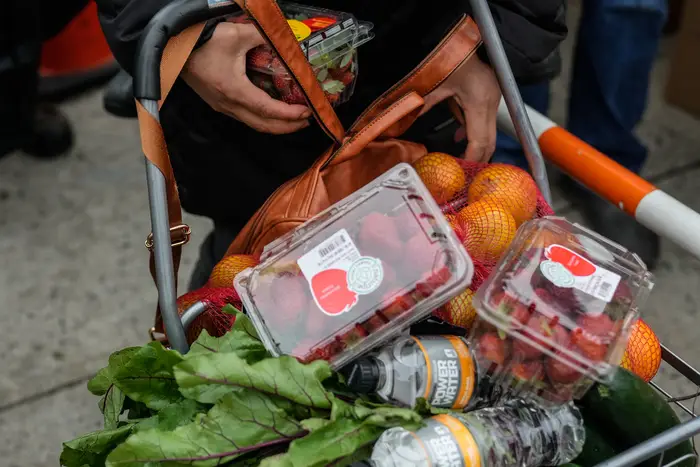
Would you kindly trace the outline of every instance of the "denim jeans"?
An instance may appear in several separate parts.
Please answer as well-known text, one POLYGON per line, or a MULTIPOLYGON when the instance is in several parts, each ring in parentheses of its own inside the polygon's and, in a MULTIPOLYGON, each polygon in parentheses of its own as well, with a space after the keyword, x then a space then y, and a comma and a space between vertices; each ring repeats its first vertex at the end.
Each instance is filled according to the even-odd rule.
MULTIPOLYGON (((647 155, 647 149, 634 134, 634 129, 641 120, 646 106, 650 75, 667 15, 667 0, 582 0, 582 13, 575 51, 571 82, 567 130, 637 174, 644 165, 647 155)), ((494 161, 514 164, 523 167, 528 165, 518 142, 499 132, 494 161)), ((524 102, 545 115, 549 106, 549 83, 521 86, 524 102)))

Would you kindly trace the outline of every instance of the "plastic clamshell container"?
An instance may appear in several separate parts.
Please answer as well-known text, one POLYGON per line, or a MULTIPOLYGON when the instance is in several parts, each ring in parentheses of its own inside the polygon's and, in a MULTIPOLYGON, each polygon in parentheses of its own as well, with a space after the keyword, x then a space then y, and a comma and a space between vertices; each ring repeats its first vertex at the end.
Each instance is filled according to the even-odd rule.
MULTIPOLYGON (((307 58, 332 105, 338 105, 347 101, 353 94, 358 72, 357 48, 373 38, 372 23, 359 21, 351 14, 291 3, 278 3, 307 58)), ((263 45, 249 52, 247 73, 252 82, 275 98, 291 103, 304 104, 304 98, 297 84, 269 46, 263 45)), ((247 21, 243 13, 230 17, 230 21, 247 21)))
POLYGON ((326 359, 336 369, 395 337, 469 286, 474 272, 473 263, 414 169, 409 164, 401 163, 367 185, 268 246, 262 255, 260 265, 237 274, 234 285, 264 345, 273 356, 292 355, 303 361, 326 359))
POLYGON ((477 356, 480 368, 486 368, 496 394, 509 397, 534 394, 547 401, 558 403, 582 397, 595 381, 608 382, 625 350, 631 327, 638 317, 638 311, 653 287, 653 278, 638 256, 592 231, 557 217, 546 217, 528 222, 521 227, 510 247, 490 276, 474 296, 473 302, 479 317, 470 334, 470 342, 477 356))

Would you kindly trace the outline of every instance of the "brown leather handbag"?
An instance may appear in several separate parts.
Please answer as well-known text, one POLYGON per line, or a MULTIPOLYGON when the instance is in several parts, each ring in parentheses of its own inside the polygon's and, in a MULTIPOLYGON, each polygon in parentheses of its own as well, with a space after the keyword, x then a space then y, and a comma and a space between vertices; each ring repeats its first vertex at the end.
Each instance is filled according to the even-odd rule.
MULTIPOLYGON (((332 144, 306 172, 277 189, 251 219, 232 244, 227 254, 260 253, 266 245, 360 188, 400 162, 411 163, 427 153, 425 146, 398 139, 415 121, 423 107, 423 98, 437 87, 474 54, 481 42, 480 32, 470 17, 463 16, 430 55, 402 80, 377 99, 346 132, 324 93, 276 2, 272 0, 236 0, 237 4, 246 11, 300 85, 317 121, 332 140, 332 144)), ((183 225, 174 177, 160 127, 139 104, 139 115, 144 153, 164 174, 168 185, 169 218, 173 235, 174 266, 177 274, 181 246, 189 237, 189 229, 183 225)), ((202 24, 188 29, 170 41, 164 51, 161 63, 161 104, 182 69, 202 30, 202 24)), ((162 331, 162 323, 157 319, 156 331, 162 331)))

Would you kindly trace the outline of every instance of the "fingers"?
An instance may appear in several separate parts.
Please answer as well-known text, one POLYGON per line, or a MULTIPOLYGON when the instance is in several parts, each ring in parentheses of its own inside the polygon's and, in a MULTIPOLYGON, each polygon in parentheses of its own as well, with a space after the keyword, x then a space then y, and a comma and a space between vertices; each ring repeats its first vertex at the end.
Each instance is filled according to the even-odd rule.
POLYGON ((237 103, 264 118, 293 121, 304 120, 308 119, 312 114, 311 110, 306 106, 289 104, 275 99, 246 79, 239 82, 239 88, 236 97, 237 103))
POLYGON ((241 24, 224 22, 217 25, 213 38, 217 39, 221 39, 221 43, 229 46, 233 50, 244 53, 253 48, 266 43, 263 37, 254 25, 250 24, 241 24))
POLYGON ((455 93, 448 87, 440 86, 428 94, 424 98, 424 104, 419 116, 424 114, 434 107, 434 106, 443 101, 455 93))
POLYGON ((231 111, 230 115, 240 121, 257 131, 270 134, 286 134, 293 133, 309 126, 310 124, 309 119, 293 121, 276 119, 264 117, 244 107, 236 106, 231 111))
POLYGON ((464 111, 466 123, 466 132, 468 143, 465 155, 465 159, 469 161, 482 162, 487 162, 491 157, 495 151, 497 130, 497 112, 488 105, 470 105, 464 111))

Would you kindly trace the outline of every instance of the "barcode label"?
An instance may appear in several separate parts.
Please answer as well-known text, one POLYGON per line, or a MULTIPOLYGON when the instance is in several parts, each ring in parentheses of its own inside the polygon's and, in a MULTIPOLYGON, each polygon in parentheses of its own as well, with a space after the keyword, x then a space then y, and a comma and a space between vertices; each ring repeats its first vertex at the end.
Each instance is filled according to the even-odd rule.
POLYGON ((330 244, 318 250, 318 252, 321 257, 324 258, 340 247, 346 243, 346 235, 342 234, 330 244))
POLYGON ((360 253, 353 241, 345 229, 342 229, 313 248, 301 257, 297 262, 302 272, 309 281, 318 273, 329 269, 337 269, 348 270, 355 260, 360 258, 360 253))
POLYGON ((600 293, 604 295, 608 295, 609 294, 611 289, 612 289, 612 284, 608 283, 602 283, 600 286, 600 293))

